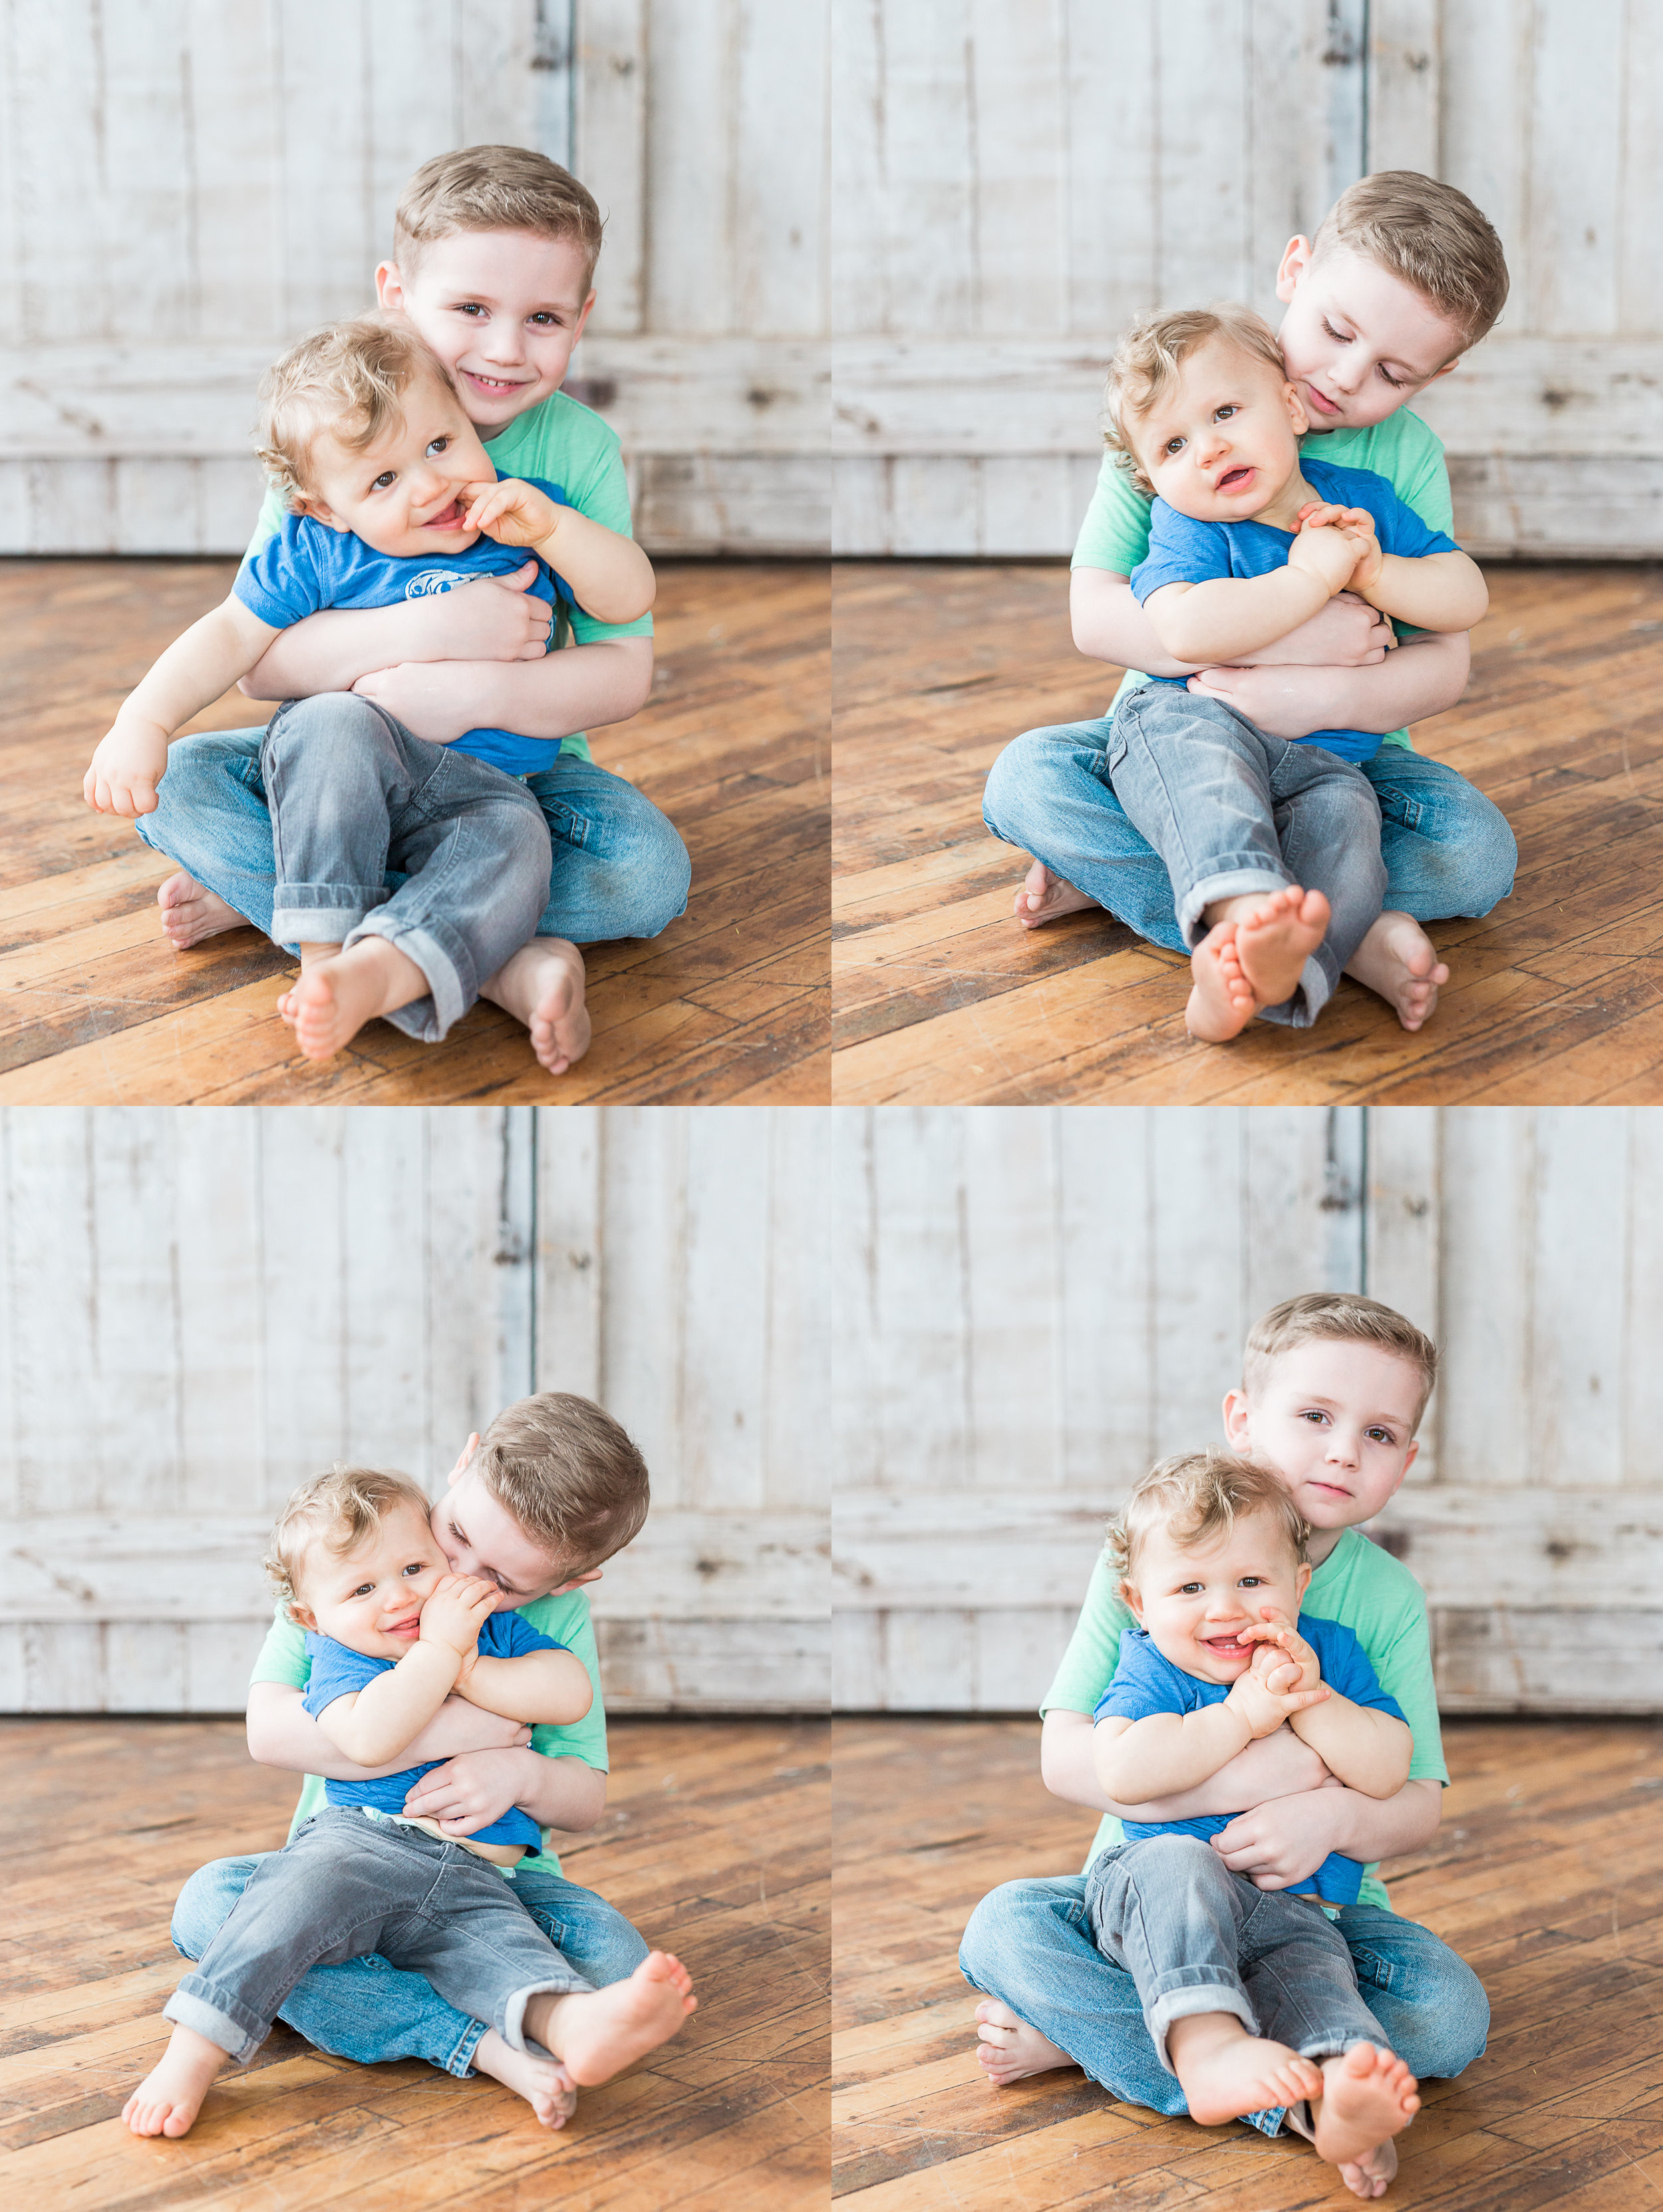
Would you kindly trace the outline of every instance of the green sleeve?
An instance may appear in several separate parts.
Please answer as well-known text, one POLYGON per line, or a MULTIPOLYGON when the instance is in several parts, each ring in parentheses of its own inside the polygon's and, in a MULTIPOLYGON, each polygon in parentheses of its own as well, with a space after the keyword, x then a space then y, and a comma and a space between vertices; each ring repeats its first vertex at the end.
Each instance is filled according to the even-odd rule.
MULTIPOLYGON (((628 479, 616 434, 593 413, 557 392, 492 441, 486 449, 499 473, 539 477, 559 484, 575 509, 619 535, 633 537, 628 479)), ((602 623, 579 609, 564 611, 573 635, 580 644, 653 633, 651 614, 625 624, 602 623)))
POLYGON ((1091 1715, 1114 1675, 1120 1636, 1133 1618, 1118 1592, 1114 1571, 1105 1559, 1099 1557, 1076 1628, 1041 1708, 1042 1716, 1054 1707, 1091 1715))
POLYGON ((1419 435, 1405 434, 1399 465, 1392 473, 1393 487, 1429 528, 1454 537, 1453 502, 1443 446, 1432 431, 1412 415, 1405 421, 1405 434, 1411 422, 1419 435))
POLYGON ((1424 1604, 1405 1609, 1405 1619, 1384 1651, 1369 1654, 1382 1688, 1396 1700, 1411 1728, 1413 1741, 1410 1779, 1431 1778, 1447 1786, 1449 1778, 1441 1747, 1440 1721, 1435 1688, 1429 1628, 1424 1604))
POLYGON ((268 482, 253 534, 243 556, 246 562, 258 554, 264 545, 280 532, 288 510, 281 495, 274 485, 268 482))
POLYGON ((549 1758, 575 1757, 601 1772, 608 1771, 605 1717, 594 1632, 586 1595, 580 1591, 539 1601, 520 1608, 530 1623, 570 1650, 581 1660, 590 1677, 592 1692, 592 1707, 580 1721, 568 1725, 536 1725, 532 1730, 531 1748, 549 1758))
POLYGON ((262 1682, 275 1682, 303 1689, 309 1679, 310 1663, 307 1650, 305 1632, 288 1618, 285 1606, 280 1601, 275 1608, 273 1621, 251 1674, 250 1686, 262 1682))
POLYGON ((1105 455, 1089 507, 1080 529, 1071 562, 1073 568, 1095 568, 1128 577, 1149 550, 1150 500, 1136 490, 1129 477, 1110 454, 1105 455))

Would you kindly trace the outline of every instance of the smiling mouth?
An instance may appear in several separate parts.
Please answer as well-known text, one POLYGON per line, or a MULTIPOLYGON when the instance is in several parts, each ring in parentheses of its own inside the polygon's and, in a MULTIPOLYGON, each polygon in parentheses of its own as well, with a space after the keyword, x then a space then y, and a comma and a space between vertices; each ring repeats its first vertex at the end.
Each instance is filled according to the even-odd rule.
POLYGON ((491 393, 508 393, 518 390, 524 380, 508 380, 490 377, 478 372, 469 371, 464 368, 459 372, 478 388, 491 393))
POLYGON ((1254 472, 1252 468, 1245 465, 1239 465, 1229 470, 1218 480, 1216 489, 1221 492, 1229 492, 1242 489, 1251 480, 1254 472))
POLYGON ((453 499, 445 509, 420 526, 422 530, 451 531, 464 527, 463 514, 459 499, 453 499))
POLYGON ((1205 1646, 1217 1656, 1231 1657, 1241 1656, 1251 1656, 1251 1645, 1241 1641, 1238 1632, 1224 1637, 1205 1638, 1201 1639, 1205 1646))
POLYGON ((420 1621, 418 1616, 413 1616, 409 1620, 398 1623, 383 1632, 392 1637, 404 1638, 413 1638, 419 1634, 420 1621))

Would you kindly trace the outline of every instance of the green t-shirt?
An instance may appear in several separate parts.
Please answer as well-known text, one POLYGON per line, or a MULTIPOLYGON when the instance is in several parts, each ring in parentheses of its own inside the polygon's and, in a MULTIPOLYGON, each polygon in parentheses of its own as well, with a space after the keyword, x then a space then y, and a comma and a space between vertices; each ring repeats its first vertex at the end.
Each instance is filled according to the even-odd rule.
MULTIPOLYGON (((1395 1699, 1411 1726, 1413 1742, 1409 1778, 1449 1781, 1442 1754, 1424 1595, 1409 1570, 1353 1528, 1347 1528, 1311 1579, 1300 1610, 1345 1626, 1357 1637, 1384 1690, 1395 1699)), ((1040 1711, 1054 1708, 1093 1714, 1115 1672, 1120 1634, 1135 1619, 1117 1593, 1115 1573, 1104 1559, 1097 1563, 1076 1629, 1040 1711)), ((1359 1901, 1389 1909, 1389 1899, 1374 1863, 1365 1869, 1359 1901)), ((1124 1840, 1119 1820, 1105 1814, 1087 1860, 1124 1840)))
MULTIPOLYGON (((513 421, 484 447, 498 477, 534 477, 559 484, 572 506, 605 527, 624 536, 633 536, 627 477, 616 434, 596 413, 559 391, 513 421)), ((653 634, 652 614, 623 624, 609 624, 562 605, 556 609, 555 647, 653 634)), ((287 509, 279 493, 269 484, 245 559, 258 552, 280 529, 287 509)), ((562 750, 590 758, 586 737, 576 732, 562 741, 562 750)))
MULTIPOLYGON (((1301 453, 1338 466, 1370 470, 1382 476, 1429 528, 1453 536, 1453 508, 1442 443, 1421 418, 1405 407, 1370 428, 1308 433, 1301 441, 1301 453)), ((1150 499, 1138 490, 1112 453, 1105 453, 1090 505, 1077 540, 1071 567, 1100 568, 1126 577, 1144 558, 1149 547, 1150 499)), ((1148 680, 1141 672, 1127 672, 1115 696, 1115 705, 1125 693, 1148 680)), ((1381 743, 1411 746, 1406 731, 1386 733, 1381 743)))
MULTIPOLYGON (((586 1593, 579 1590, 530 1601, 516 1608, 534 1628, 576 1653, 589 1674, 593 1694, 591 1707, 581 1721, 567 1725, 537 1725, 532 1729, 531 1748, 549 1758, 574 1757, 603 1773, 608 1771, 605 1718, 596 1647, 586 1593)), ((281 1601, 275 1609, 273 1624, 251 1674, 250 1683, 277 1682, 303 1690, 311 1673, 304 1632, 288 1619, 281 1601)), ((290 1833, 325 1803, 324 1778, 307 1775, 291 1824, 290 1833)), ((549 1850, 545 1829, 542 1865, 558 1875, 559 1861, 549 1850)))

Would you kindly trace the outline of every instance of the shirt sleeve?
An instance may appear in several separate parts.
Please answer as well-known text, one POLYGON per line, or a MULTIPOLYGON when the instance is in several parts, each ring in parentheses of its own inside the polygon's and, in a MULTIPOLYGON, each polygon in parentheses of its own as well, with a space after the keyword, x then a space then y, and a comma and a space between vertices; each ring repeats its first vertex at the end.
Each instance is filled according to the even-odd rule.
POLYGON ((1131 575, 1131 586, 1141 606, 1156 590, 1174 582, 1199 583, 1231 575, 1229 541, 1222 526, 1180 514, 1163 500, 1156 500, 1151 511, 1149 554, 1131 575))
POLYGON ((1433 528, 1382 479, 1383 495, 1376 512, 1383 550, 1402 557, 1423 557, 1432 554, 1460 550, 1454 538, 1445 531, 1433 528))
POLYGON ((290 518, 278 535, 267 542, 258 553, 246 556, 233 584, 234 596, 262 621, 278 629, 286 629, 330 604, 328 592, 318 563, 318 530, 299 528, 300 518, 290 518))
POLYGON ((587 1603, 580 1590, 570 1599, 552 1601, 548 1630, 557 1631, 561 1644, 581 1660, 590 1677, 592 1703, 582 1719, 569 1724, 537 1723, 532 1729, 531 1748, 549 1758, 575 1757, 602 1773, 608 1771, 605 1716, 593 1626, 587 1603))
POLYGON ((379 1674, 389 1670, 386 1663, 353 1651, 331 1639, 322 1639, 320 1648, 313 1648, 312 1672, 302 1700, 305 1710, 315 1717, 340 1698, 360 1692, 379 1674))
POLYGON ((1115 1572, 1101 1554, 1094 1569, 1078 1620, 1041 1709, 1041 1716, 1056 1708, 1091 1716, 1116 1672, 1122 1631, 1133 1624, 1133 1617, 1119 1594, 1115 1572))
POLYGON ((1403 444, 1399 464, 1390 478, 1398 496, 1410 506, 1423 523, 1433 531, 1453 534, 1453 502, 1443 445, 1433 431, 1417 416, 1405 410, 1403 444))
POLYGON ((1423 1602, 1416 1593, 1416 1601, 1405 1611, 1406 1617, 1384 1653, 1375 1651, 1375 1675, 1411 1729, 1413 1742, 1409 1779, 1432 1779, 1446 1786, 1450 1779, 1441 1748, 1441 1727, 1434 1681, 1429 1626, 1423 1602))
POLYGON ((532 1626, 519 1611, 511 1609, 491 1614, 487 1626, 493 1630, 494 1656, 515 1656, 543 1650, 561 1650, 567 1648, 532 1626))
POLYGON ((1407 1717, 1396 1699, 1384 1689, 1357 1637, 1342 1623, 1324 1622, 1318 1648, 1323 1679, 1332 1689, 1359 1706, 1386 1712, 1407 1724, 1407 1717))
POLYGON ((1105 453, 1091 501, 1077 539, 1071 566, 1101 568, 1127 577, 1147 553, 1150 536, 1150 500, 1135 488, 1129 475, 1111 453, 1105 453))
POLYGON ((268 1681, 304 1689, 309 1678, 310 1666, 305 1632, 289 1619, 284 1605, 280 1601, 275 1609, 273 1621, 251 1674, 250 1685, 268 1681))
POLYGON ((1094 1711, 1094 1723, 1112 1717, 1138 1720, 1156 1713, 1186 1711, 1187 1705, 1177 1694, 1169 1670, 1148 1638, 1127 1634, 1121 1637, 1114 1678, 1094 1711))

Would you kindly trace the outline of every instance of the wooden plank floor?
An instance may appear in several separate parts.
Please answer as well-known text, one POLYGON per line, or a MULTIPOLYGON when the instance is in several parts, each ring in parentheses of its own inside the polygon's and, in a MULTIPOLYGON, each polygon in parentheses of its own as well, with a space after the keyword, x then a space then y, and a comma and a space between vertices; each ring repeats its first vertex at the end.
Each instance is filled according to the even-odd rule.
MULTIPOLYGON (((587 1058, 563 1079, 544 1075, 513 1019, 483 1003, 439 1047, 425 1047, 373 1022, 345 1053, 319 1066, 301 1060, 272 1008, 296 964, 254 930, 237 931, 175 956, 158 930, 154 890, 170 871, 123 823, 91 814, 78 796, 86 760, 123 696, 165 643, 223 594, 234 568, 224 562, 80 560, 0 562, 0 628, 7 640, 0 704, 0 764, 7 781, 0 878, 0 1100, 45 1103, 821 1101, 828 1095, 827 572, 816 564, 666 564, 661 568, 655 692, 640 715, 595 736, 595 758, 641 788, 675 820, 692 854, 689 911, 659 938, 595 947, 589 959, 595 1039, 587 1058)), ((252 727, 263 719, 256 704, 234 692, 191 727, 252 727)))
MULTIPOLYGON (((1241 2124, 1209 2130, 1120 2103, 1072 2067, 998 2092, 974 2061, 974 1995, 956 1970, 957 1940, 976 1900, 1001 1881, 1077 1869, 1094 1832, 1091 1816, 1047 1796, 1039 1781, 1036 1723, 896 1719, 835 1723, 834 2191, 865 2212, 1038 2212, 1113 2203, 1262 2212, 1356 2202, 1297 2137, 1268 2140, 1241 2124)), ((1663 1723, 1447 1723, 1446 1746, 1454 1780, 1433 1846, 1385 1869, 1397 1908, 1435 1929, 1473 1965, 1491 1998, 1490 2047, 1459 2081, 1423 2085, 1424 2108, 1399 2142, 1403 2167, 1387 2203, 1478 2212, 1557 2206, 1563 2212, 1655 2212, 1663 2189, 1663 1723)))
POLYGON ((133 2138, 118 2118, 123 2101, 166 2041, 159 2008, 183 1969, 167 1935, 172 1902, 186 1875, 209 1859, 282 1844, 295 1783, 247 1760, 240 1723, 105 1719, 0 1723, 7 1786, 0 1824, 9 1909, 0 2022, 0 2192, 9 2205, 104 2212, 298 2212, 337 2205, 361 2212, 466 2204, 483 2212, 525 2212, 557 2202, 567 2212, 781 2212, 824 2199, 828 1948, 824 1722, 615 1721, 609 1808, 599 1828, 561 1852, 571 1878, 604 1892, 654 1944, 677 1951, 693 1972, 701 2007, 676 2039, 602 2089, 582 2092, 577 2117, 556 2135, 542 2130, 520 2100, 485 2077, 458 2081, 416 2061, 367 2068, 324 2055, 280 2023, 252 2066, 214 2087, 191 2136, 178 2143, 133 2138))
POLYGON ((1457 768, 1497 802, 1514 825, 1522 854, 1515 892, 1486 918, 1432 927, 1453 976, 1433 1023, 1410 1037, 1382 1002, 1348 981, 1314 1030, 1296 1034, 1259 1023, 1228 1048, 1191 1045, 1182 1027, 1187 966, 1096 910, 1026 933, 1011 920, 1011 900, 1028 859, 987 836, 980 820, 981 787, 1001 746, 1023 729, 1102 714, 1119 675, 1073 653, 1067 634, 1067 573, 1056 565, 843 564, 835 570, 835 1097, 850 1103, 1610 1103, 1663 1101, 1663 569, 1627 566, 1491 568, 1492 611, 1475 635, 1473 678, 1458 708, 1417 727, 1418 749, 1457 768))

